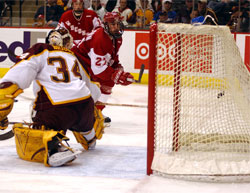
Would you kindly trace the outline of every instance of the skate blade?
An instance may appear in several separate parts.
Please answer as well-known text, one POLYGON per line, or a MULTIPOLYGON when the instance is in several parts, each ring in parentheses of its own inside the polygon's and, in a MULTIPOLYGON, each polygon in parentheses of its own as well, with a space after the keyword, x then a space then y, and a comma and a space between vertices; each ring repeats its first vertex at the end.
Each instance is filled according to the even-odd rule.
POLYGON ((105 123, 104 121, 104 127, 110 127, 111 125, 111 123, 105 123))

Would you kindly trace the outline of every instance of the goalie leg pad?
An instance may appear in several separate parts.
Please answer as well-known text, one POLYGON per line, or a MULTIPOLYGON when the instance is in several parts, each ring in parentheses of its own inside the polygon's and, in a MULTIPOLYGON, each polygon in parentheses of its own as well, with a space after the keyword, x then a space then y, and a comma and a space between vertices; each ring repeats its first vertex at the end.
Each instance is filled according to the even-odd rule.
POLYGON ((105 129, 104 123, 104 119, 101 110, 100 110, 95 107, 94 110, 94 112, 95 122, 92 130, 85 132, 79 132, 73 131, 73 133, 78 143, 80 143, 85 150, 91 149, 95 148, 96 143, 96 139, 101 139, 104 132, 104 127, 105 129))
POLYGON ((15 136, 15 141, 16 145, 17 153, 20 158, 24 160, 44 163, 45 166, 60 166, 68 163, 72 161, 76 158, 76 154, 73 150, 69 148, 70 153, 63 153, 64 151, 59 152, 59 148, 58 144, 63 140, 68 140, 68 138, 61 132, 56 131, 52 130, 41 130, 33 129, 29 127, 25 127, 21 124, 14 124, 13 129, 15 136))
POLYGON ((93 127, 94 127, 96 135, 95 133, 95 135, 97 139, 101 139, 104 132, 104 127, 105 129, 104 122, 104 118, 102 113, 101 110, 100 110, 95 107, 94 110, 95 122, 93 127))
POLYGON ((92 149, 94 149, 96 144, 96 140, 94 127, 91 131, 85 132, 77 132, 73 131, 73 133, 78 143, 80 143, 85 150, 92 149))
POLYGON ((15 140, 17 153, 20 158, 24 160, 38 162, 42 162, 44 161, 45 153, 45 147, 43 143, 43 137, 44 131, 39 130, 35 130, 28 127, 23 127, 23 125, 21 124, 16 124, 13 126, 13 130, 15 135, 15 140))

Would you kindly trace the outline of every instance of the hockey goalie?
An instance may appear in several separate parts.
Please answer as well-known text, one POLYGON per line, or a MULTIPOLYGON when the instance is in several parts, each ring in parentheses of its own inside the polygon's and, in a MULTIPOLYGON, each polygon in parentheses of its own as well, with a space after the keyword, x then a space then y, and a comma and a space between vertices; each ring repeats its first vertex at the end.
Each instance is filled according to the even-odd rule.
POLYGON ((79 63, 79 61, 70 49, 72 46, 72 38, 66 29, 60 28, 51 31, 46 39, 46 43, 38 43, 33 46, 24 53, 18 57, 16 64, 10 69, 0 82, 0 129, 6 129, 8 125, 8 115, 12 110, 14 99, 33 82, 33 90, 36 98, 33 106, 34 116, 32 117, 33 123, 31 126, 27 127, 22 124, 15 124, 13 128, 15 138, 17 153, 20 158, 28 161, 43 162, 44 165, 53 167, 65 165, 75 160, 79 151, 74 150, 64 143, 70 139, 65 136, 67 129, 71 130, 79 143, 87 150, 95 147, 96 140, 101 138, 104 130, 102 113, 95 108, 95 103, 100 95, 100 89, 95 83, 91 82, 86 70, 79 63))

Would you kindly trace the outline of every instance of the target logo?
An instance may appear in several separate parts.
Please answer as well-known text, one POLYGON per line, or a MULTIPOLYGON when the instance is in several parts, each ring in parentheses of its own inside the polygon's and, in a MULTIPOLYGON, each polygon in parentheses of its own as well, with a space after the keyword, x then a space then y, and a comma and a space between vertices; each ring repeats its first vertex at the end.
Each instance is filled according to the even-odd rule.
MULTIPOLYGON (((136 33, 135 42, 135 69, 139 69, 141 64, 145 64, 145 68, 148 69, 149 61, 149 46, 150 38, 149 33, 136 33)), ((158 55, 158 60, 164 60, 168 57, 171 61, 174 61, 175 49, 174 50, 175 44, 173 44, 168 47, 163 43, 160 43, 157 45, 158 47, 157 51, 158 49, 157 57, 158 55)))
POLYGON ((137 47, 136 51, 136 55, 142 60, 144 60, 148 59, 149 55, 149 47, 148 43, 140 43, 137 47))
POLYGON ((136 33, 135 40, 135 69, 140 69, 141 64, 145 64, 145 68, 148 69, 149 59, 149 33, 136 33))

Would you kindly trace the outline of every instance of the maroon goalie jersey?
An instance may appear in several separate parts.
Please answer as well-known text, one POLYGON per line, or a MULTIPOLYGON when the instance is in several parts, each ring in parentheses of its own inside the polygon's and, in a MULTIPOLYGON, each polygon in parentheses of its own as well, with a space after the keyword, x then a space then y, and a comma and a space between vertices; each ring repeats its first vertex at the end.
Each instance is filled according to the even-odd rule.
POLYGON ((86 36, 78 45, 73 47, 72 50, 80 59, 84 61, 84 63, 87 67, 91 75, 91 79, 100 83, 113 87, 114 85, 113 81, 111 81, 111 76, 113 73, 115 68, 123 68, 119 62, 118 52, 120 47, 122 43, 122 38, 115 39, 111 39, 108 35, 103 28, 99 28, 86 36))
POLYGON ((63 27, 68 29, 73 38, 75 42, 82 39, 86 34, 91 32, 92 30, 96 29, 101 26, 101 21, 95 12, 91 10, 84 9, 84 10, 80 18, 78 19, 75 17, 72 11, 73 10, 66 11, 61 17, 58 24, 58 27, 63 27))

